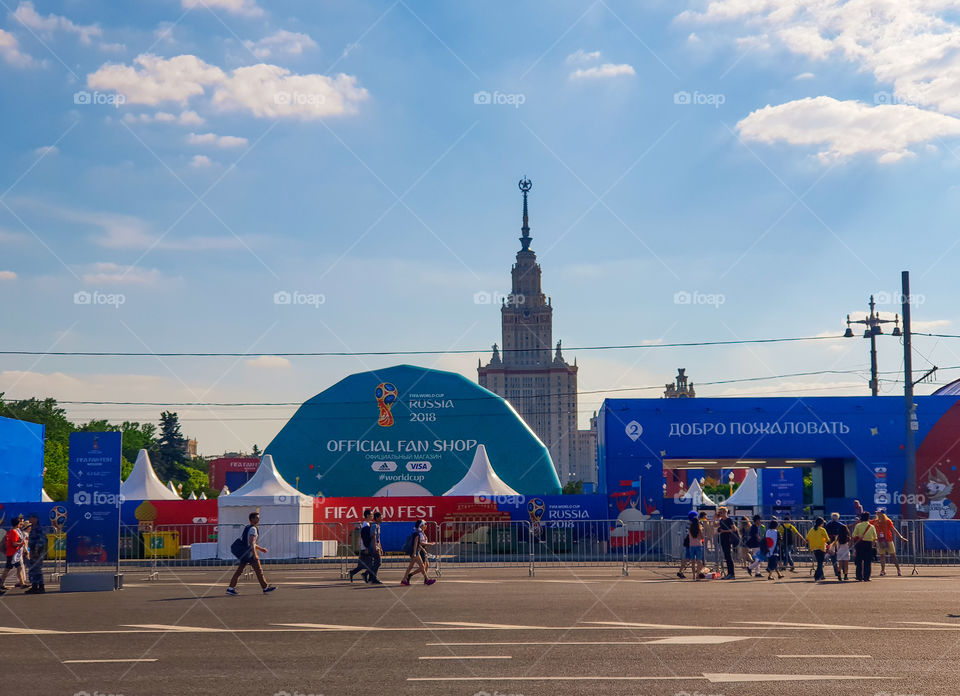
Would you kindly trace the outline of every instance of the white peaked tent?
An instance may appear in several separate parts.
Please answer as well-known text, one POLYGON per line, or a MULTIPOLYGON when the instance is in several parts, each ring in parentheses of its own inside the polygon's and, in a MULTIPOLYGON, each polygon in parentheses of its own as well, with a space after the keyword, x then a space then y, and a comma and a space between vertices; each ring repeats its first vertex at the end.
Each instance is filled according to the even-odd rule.
MULTIPOLYGON (((302 494, 282 478, 277 471, 271 455, 264 455, 255 474, 241 487, 227 496, 221 495, 218 499, 219 532, 218 537, 218 553, 220 558, 233 558, 230 547, 248 521, 249 513, 259 510, 261 519, 259 544, 269 550, 263 557, 267 559, 310 557, 321 555, 326 549, 322 547, 323 542, 312 542, 313 498, 302 494)), ((335 542, 328 542, 333 545, 332 554, 336 553, 335 542)))
POLYGON ((685 493, 679 500, 682 502, 689 502, 692 506, 697 507, 705 506, 710 507, 715 507, 716 503, 709 498, 703 491, 698 479, 694 479, 685 493))
MULTIPOLYGON (((171 480, 167 485, 168 493, 172 493, 176 497, 175 499, 182 499, 176 487, 171 480)), ((173 499, 175 498, 168 498, 173 499)))
POLYGON ((196 500, 198 499, 194 491, 191 491, 190 495, 187 498, 187 500, 196 500))
POLYGON ((516 496, 520 494, 499 478, 490 462, 484 445, 479 444, 470 468, 462 480, 446 492, 445 496, 494 496, 505 495, 516 496))
POLYGON ((231 494, 231 491, 227 485, 225 484, 221 490, 220 492, 220 496, 227 496, 231 494))
POLYGON ((206 500, 208 499, 205 493, 206 492, 201 492, 201 493, 198 499, 201 500, 206 500))
POLYGON ((753 507, 759 505, 759 489, 757 472, 753 469, 748 469, 746 473, 743 481, 732 495, 726 500, 726 505, 730 507, 753 507))
POLYGON ((47 503, 51 503, 54 502, 43 488, 41 490, 41 502, 47 503))
POLYGON ((146 450, 140 449, 134 467, 126 480, 121 484, 120 493, 125 500, 178 500, 180 496, 163 485, 155 473, 146 450))

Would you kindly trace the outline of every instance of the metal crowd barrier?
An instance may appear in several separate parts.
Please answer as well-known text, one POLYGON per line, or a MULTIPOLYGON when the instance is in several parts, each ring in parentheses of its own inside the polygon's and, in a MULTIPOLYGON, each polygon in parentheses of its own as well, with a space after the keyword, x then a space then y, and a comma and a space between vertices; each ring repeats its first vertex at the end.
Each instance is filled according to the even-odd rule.
MULTIPOLYGON (((478 519, 425 523, 425 534, 435 545, 428 547, 430 571, 440 576, 444 566, 496 568, 526 568, 532 577, 538 568, 585 567, 609 567, 628 575, 631 568, 679 566, 683 559, 687 520, 557 520, 534 522, 519 520, 478 519)), ((206 524, 131 526, 121 528, 121 570, 143 569, 154 578, 160 571, 233 566, 237 561, 224 549, 242 532, 243 524, 206 524)), ((271 550, 261 556, 264 564, 306 569, 320 567, 335 568, 342 578, 358 563, 360 524, 332 522, 298 524, 260 524, 260 544, 271 550)), ((897 528, 907 540, 895 539, 896 558, 902 568, 915 573, 920 566, 960 566, 960 520, 894 520, 897 528)), ((405 571, 410 558, 402 552, 403 542, 413 530, 413 521, 392 521, 381 524, 383 550, 381 570, 392 573, 405 571)), ((799 532, 791 553, 798 572, 814 573, 814 555, 806 549, 805 535, 813 525, 812 519, 791 520, 799 532)), ((707 570, 725 573, 724 557, 716 535, 715 522, 710 523, 705 540, 705 563, 707 570)), ((58 576, 62 564, 51 552, 45 568, 58 576)), ((734 550, 736 568, 743 567, 742 545, 734 550)))

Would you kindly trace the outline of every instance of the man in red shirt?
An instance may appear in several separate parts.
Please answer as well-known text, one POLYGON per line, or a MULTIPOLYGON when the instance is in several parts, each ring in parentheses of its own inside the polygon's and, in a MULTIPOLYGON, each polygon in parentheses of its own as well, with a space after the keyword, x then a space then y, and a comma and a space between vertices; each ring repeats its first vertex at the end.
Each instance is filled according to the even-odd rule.
POLYGON ((23 539, 19 529, 23 519, 18 515, 11 519, 11 528, 7 533, 5 537, 5 547, 6 561, 4 569, 0 577, 0 595, 5 594, 7 589, 4 584, 9 573, 17 567, 18 563, 22 563, 22 559, 15 564, 15 558, 24 545, 23 539))

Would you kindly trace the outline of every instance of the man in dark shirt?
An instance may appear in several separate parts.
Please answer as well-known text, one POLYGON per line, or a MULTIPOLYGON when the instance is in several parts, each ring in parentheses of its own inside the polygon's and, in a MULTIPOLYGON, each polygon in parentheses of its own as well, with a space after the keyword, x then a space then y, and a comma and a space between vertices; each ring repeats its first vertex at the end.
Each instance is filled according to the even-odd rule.
POLYGON ((839 520, 839 513, 831 513, 831 520, 824 526, 830 540, 830 546, 833 550, 830 556, 834 571, 838 580, 843 580, 840 567, 838 563, 838 546, 842 543, 848 543, 848 530, 839 520), (843 538, 842 542, 839 540, 843 538))
POLYGON ((351 582, 356 574, 362 572, 365 582, 369 574, 370 550, 370 522, 372 519, 372 511, 369 509, 363 509, 363 520, 360 531, 360 549, 357 566, 353 569, 349 571, 348 575, 351 582))
POLYGON ((373 514, 373 522, 370 526, 370 545, 369 549, 370 553, 369 570, 365 579, 370 584, 380 585, 384 584, 378 579, 378 572, 381 565, 382 558, 381 533, 380 527, 382 519, 382 514, 378 511, 373 514))
POLYGON ((717 509, 718 528, 719 538, 727 568, 727 573, 723 579, 734 579, 734 564, 732 550, 735 544, 739 542, 739 536, 733 521, 728 515, 727 509, 722 506, 717 509))

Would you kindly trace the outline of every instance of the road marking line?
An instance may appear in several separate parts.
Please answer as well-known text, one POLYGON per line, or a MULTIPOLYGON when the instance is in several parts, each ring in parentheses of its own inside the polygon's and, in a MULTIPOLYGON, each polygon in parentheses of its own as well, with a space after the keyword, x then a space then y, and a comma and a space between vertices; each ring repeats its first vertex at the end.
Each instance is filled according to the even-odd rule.
POLYGON ((657 681, 706 680, 705 676, 562 676, 473 676, 469 677, 409 677, 406 681, 546 681, 657 681))
POLYGON ((813 654, 803 655, 782 655, 776 655, 777 658, 808 659, 872 659, 872 656, 868 655, 817 655, 813 654))
POLYGON ((895 677, 835 675, 811 675, 779 674, 740 674, 704 673, 703 677, 713 683, 756 682, 777 681, 781 682, 790 681, 838 681, 861 680, 889 680, 895 677))
POLYGON ((534 641, 518 642, 451 642, 427 643, 427 647, 464 646, 559 646, 565 645, 574 646, 596 646, 619 645, 644 645, 645 643, 641 641, 599 641, 595 642, 585 641, 534 641))
POLYGON ((485 623, 465 622, 455 622, 429 621, 424 623, 435 625, 456 627, 486 629, 511 630, 557 630, 558 627, 551 627, 524 625, 500 624, 485 623))
POLYGON ((675 630, 679 629, 684 630, 723 630, 718 627, 703 627, 684 625, 670 625, 647 623, 615 621, 589 621, 584 623, 607 627, 616 627, 620 626, 628 628, 641 628, 660 629, 675 630))
POLYGON ((147 624, 126 624, 121 626, 132 628, 149 629, 164 631, 189 633, 206 632, 215 632, 219 633, 229 631, 229 629, 185 626, 175 625, 147 624))
POLYGON ((475 660, 498 659, 512 659, 512 656, 457 656, 422 656, 418 658, 421 660, 475 660))
POLYGON ((897 623, 904 624, 908 624, 926 626, 947 627, 956 628, 960 628, 960 623, 955 622, 951 623, 945 622, 938 622, 916 621, 901 621, 897 623))
MULTIPOLYGON (((828 630, 854 630, 868 628, 872 628, 863 626, 849 625, 822 624, 791 622, 757 621, 738 621, 733 623, 792 628, 811 628, 828 630)), ((960 624, 956 627, 960 628, 960 624)))
POLYGON ((38 635, 59 634, 64 632, 57 630, 38 629, 5 627, 0 627, 0 635, 6 634, 13 635, 38 635))
POLYGON ((736 637, 732 636, 698 635, 691 635, 689 636, 678 636, 645 641, 644 644, 649 645, 659 644, 666 645, 708 645, 728 643, 749 639, 751 637, 743 636, 736 637))
POLYGON ((132 658, 124 659, 118 658, 116 659, 84 659, 62 660, 63 665, 64 664, 104 663, 125 663, 156 662, 159 658, 132 658))

